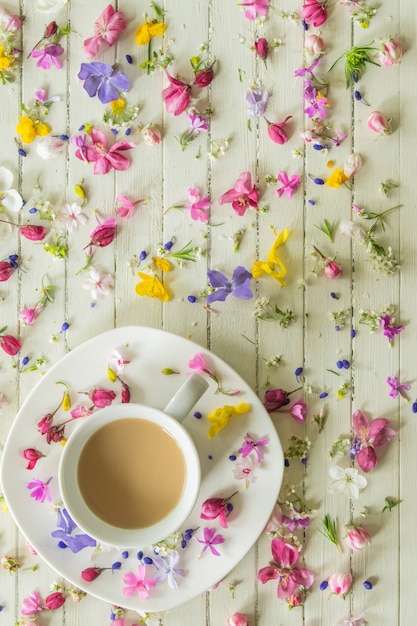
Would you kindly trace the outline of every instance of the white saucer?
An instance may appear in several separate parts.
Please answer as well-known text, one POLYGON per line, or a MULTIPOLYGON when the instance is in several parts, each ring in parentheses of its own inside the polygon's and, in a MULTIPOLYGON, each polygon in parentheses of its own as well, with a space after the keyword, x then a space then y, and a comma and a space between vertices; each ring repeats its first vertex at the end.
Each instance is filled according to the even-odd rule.
MULTIPOLYGON (((257 540, 267 522, 278 496, 284 469, 283 451, 272 421, 255 393, 236 372, 211 352, 184 338, 156 329, 134 326, 117 328, 95 337, 72 351, 47 372, 28 396, 17 415, 3 451, 1 471, 1 488, 14 519, 29 542, 43 559, 62 576, 76 586, 104 601, 130 609, 153 612, 168 610, 186 602, 213 586, 233 569, 257 540), (69 386, 73 408, 77 404, 91 405, 86 396, 79 393, 96 387, 115 390, 117 396, 114 402, 120 402, 120 381, 110 382, 107 375, 108 358, 113 350, 118 350, 128 363, 120 376, 130 387, 131 401, 163 409, 190 372, 189 361, 198 353, 204 355, 208 368, 218 376, 224 388, 237 389, 241 393, 232 396, 216 393, 217 385, 209 378, 210 387, 184 422, 195 441, 201 458, 202 482, 196 506, 181 531, 196 529, 184 548, 179 546, 180 559, 176 567, 186 570, 185 577, 177 577, 178 588, 170 588, 167 579, 156 585, 147 598, 123 594, 123 576, 129 572, 137 573, 140 562, 137 555, 152 558, 154 554, 149 546, 141 546, 126 553, 115 548, 87 546, 77 552, 58 544, 79 547, 78 535, 83 534, 77 527, 73 528, 63 514, 57 475, 62 447, 60 443, 47 444, 45 437, 38 432, 37 425, 42 416, 53 411, 59 403, 64 387, 55 383, 62 380, 69 386), (236 478, 233 471, 244 460, 239 452, 247 432, 254 440, 269 439, 268 444, 262 447, 263 459, 255 468, 256 480, 244 488, 244 481, 236 478), (248 413, 231 417, 228 425, 212 439, 208 439, 208 412, 226 405, 236 405, 246 401, 251 407, 248 413), (227 520, 228 528, 221 528, 219 519, 205 520, 200 518, 201 503, 212 497, 226 498, 237 491, 232 500, 233 510, 227 520), (215 556, 208 547, 199 559, 203 545, 195 539, 202 539, 204 527, 213 528, 225 541, 215 546, 221 556, 215 556), (32 497, 27 485, 34 480, 48 482, 53 502, 41 502, 32 497), (27 462, 22 453, 26 448, 35 448, 44 454, 32 470, 26 469, 27 462), (115 568, 104 571, 93 582, 85 582, 80 575, 88 567, 111 568, 114 563, 120 564, 115 568), (160 372, 165 368, 176 370, 179 374, 165 375, 160 372), (58 528, 58 519, 61 523, 61 533, 53 537, 58 528), (200 412, 201 418, 194 417, 194 412, 200 412)), ((60 424, 71 416, 60 409, 54 423, 60 424)), ((158 569, 152 564, 147 566, 146 578, 153 577, 158 569)), ((69 436, 78 423, 76 419, 66 426, 65 435, 69 436)), ((256 453, 251 451, 250 457, 256 459, 256 453)), ((123 454, 123 450, 115 450, 115 454, 123 454)))

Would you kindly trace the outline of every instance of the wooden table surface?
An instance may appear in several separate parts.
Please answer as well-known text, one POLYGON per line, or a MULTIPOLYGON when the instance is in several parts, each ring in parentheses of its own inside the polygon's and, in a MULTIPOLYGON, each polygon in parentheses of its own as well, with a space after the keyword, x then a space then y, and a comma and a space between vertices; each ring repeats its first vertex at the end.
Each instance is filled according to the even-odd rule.
MULTIPOLYGON (((315 574, 303 606, 291 610, 277 597, 277 579, 264 584, 256 580, 259 569, 271 562, 271 537, 265 531, 255 546, 217 587, 151 621, 130 612, 123 615, 126 626, 134 623, 164 624, 164 626, 221 626, 236 612, 247 614, 251 626, 329 626, 362 617, 371 626, 413 626, 416 604, 412 572, 417 548, 416 451, 415 48, 416 6, 409 0, 375 3, 376 12, 366 29, 352 12, 361 10, 361 1, 328 2, 328 20, 316 28, 301 24, 302 1, 273 1, 265 18, 248 20, 244 8, 231 0, 164 0, 165 36, 154 36, 150 46, 160 64, 172 57, 167 70, 189 84, 195 79, 190 58, 213 63, 214 79, 209 87, 192 86, 190 106, 207 115, 207 129, 195 134, 182 150, 178 138, 190 128, 189 108, 177 115, 166 110, 161 94, 169 79, 160 66, 149 73, 140 65, 147 61, 148 45, 137 46, 134 33, 144 21, 158 18, 149 2, 118 0, 113 6, 126 15, 127 25, 114 45, 88 61, 83 50, 83 41, 93 35, 93 24, 107 3, 96 0, 54 3, 63 7, 57 13, 40 11, 46 0, 7 0, 1 4, 10 13, 25 16, 22 30, 14 35, 20 52, 12 82, 0 86, 0 166, 13 172, 13 185, 25 204, 16 214, 4 210, 0 217, 20 225, 44 225, 48 230, 47 240, 29 241, 18 229, 1 223, 0 261, 17 253, 20 266, 0 287, 1 324, 23 347, 15 357, 0 351, 0 442, 3 445, 20 406, 42 375, 72 349, 99 333, 125 324, 164 329, 208 348, 234 368, 263 399, 267 389, 304 389, 290 398, 303 397, 307 406, 306 422, 298 423, 288 412, 271 413, 285 451, 292 435, 312 441, 306 464, 296 457, 285 468, 284 478, 312 511, 309 527, 294 530, 301 547, 299 564, 315 574), (23 107, 33 109, 36 90, 46 89, 48 98, 57 97, 41 120, 49 124, 51 136, 82 137, 90 125, 105 132, 109 146, 117 141, 134 141, 135 147, 123 153, 131 166, 124 171, 93 174, 94 165, 77 158, 74 141, 66 141, 59 157, 46 160, 37 151, 45 137, 21 143, 16 128, 23 107), (123 95, 128 107, 138 106, 138 116, 114 135, 102 119, 110 105, 88 96, 78 76, 81 64, 92 61, 118 65, 127 74, 131 88, 123 95), (352 413, 361 410, 369 420, 384 416, 397 433, 391 442, 376 448, 378 465, 366 474, 349 455, 330 457, 333 443, 352 429, 352 413), (237 265, 251 272, 256 260, 271 262, 262 267, 281 271, 269 253, 279 232, 289 229, 289 239, 276 252, 286 268, 285 285, 267 272, 249 280, 253 298, 242 299, 232 294, 224 301, 207 302, 208 270, 218 270, 230 279, 237 265), (330 70, 335 60, 353 47, 372 44, 374 48, 392 36, 403 44, 403 60, 391 66, 367 64, 357 83, 346 88, 343 58, 330 70), (92 268, 81 272, 91 231, 109 216, 117 216, 117 234, 109 246, 95 246, 91 267, 104 275, 110 275, 113 286, 92 307, 92 293, 83 286, 92 268), (53 20, 70 34, 61 38, 63 67, 36 67, 37 60, 27 55, 53 20), (313 123, 303 99, 303 83, 311 75, 295 76, 296 71, 322 61, 309 71, 328 87, 326 105, 313 97, 323 132, 311 138, 313 123), (229 203, 218 203, 241 174, 248 171, 259 195, 258 207, 245 206, 240 216, 229 203), (368 482, 357 499, 331 492, 330 467, 355 468, 368 482), (83 204, 74 187, 80 185, 86 194, 82 212, 89 220, 71 233, 60 218, 65 204, 83 204), (343 170, 349 155, 361 155, 362 169, 338 187, 316 184, 327 180, 335 168, 343 170), (21 320, 20 310, 33 307, 39 299, 42 283, 56 286, 55 297, 30 325, 21 320), (271 306, 294 314, 287 326, 255 316, 255 300, 269 298, 271 306), (344 599, 319 588, 334 573, 352 573, 353 585, 344 599), (141 270, 150 281, 156 275, 167 291, 167 301, 135 293, 141 270), (209 221, 191 219, 189 189, 196 188, 211 201, 209 221), (350 549, 346 540, 346 526, 363 526, 371 535, 371 544, 360 552, 350 549), (314 254, 314 246, 343 267, 339 279, 328 279, 314 254), (337 521, 341 553, 320 532, 326 514, 337 521), (265 114, 250 116, 246 100, 247 91, 253 99, 258 89, 268 99, 265 114), (116 214, 118 196, 147 200, 137 205, 130 220, 116 214), (390 124, 391 134, 375 134, 368 126, 368 118, 375 111, 383 113, 390 124), (271 140, 265 118, 276 124, 291 116, 284 128, 289 140, 281 145, 271 140), (276 179, 281 172, 300 176, 291 198, 276 192, 284 185, 276 179), (322 36, 326 50, 321 57, 309 56, 305 41, 313 34, 322 36), (196 260, 179 264, 166 253, 176 252, 191 241, 196 260), (341 220, 352 220, 369 243, 340 234, 341 220), (147 145, 139 129, 151 123, 162 133, 159 145, 147 145), (167 242, 174 242, 165 254, 171 258, 172 272, 150 262, 167 242), (384 248, 387 263, 375 260, 369 250, 370 236, 384 248), (264 38, 270 45, 265 62, 254 51, 254 41, 264 38), (392 207, 383 224, 377 216, 367 222, 354 206, 377 215, 392 207), (391 397, 388 376, 411 388, 391 397), (328 417, 320 433, 316 422, 320 412, 328 417), (389 246, 400 268, 392 268, 389 246), (388 340, 389 328, 403 326, 388 340), (401 503, 382 512, 387 501, 401 503), (333 234, 323 232, 325 219, 333 234), (374 331, 364 321, 375 320, 374 331)), ((22 602, 35 590, 44 598, 60 578, 39 556, 31 554, 5 503, 0 513, 0 557, 16 557, 20 566, 14 573, 0 568, 0 623, 11 626, 21 619, 22 602)), ((38 613, 37 624, 83 626, 89 624, 123 623, 111 620, 112 606, 89 595, 77 603, 69 597, 59 610, 38 613)))

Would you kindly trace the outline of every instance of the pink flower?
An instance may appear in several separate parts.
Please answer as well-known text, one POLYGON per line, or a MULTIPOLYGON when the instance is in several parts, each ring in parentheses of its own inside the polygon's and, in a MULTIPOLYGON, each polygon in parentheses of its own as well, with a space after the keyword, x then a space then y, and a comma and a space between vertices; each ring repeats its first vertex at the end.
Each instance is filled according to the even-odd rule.
POLYGON ((200 197, 200 190, 197 188, 188 188, 188 197, 190 204, 184 206, 184 209, 190 209, 190 215, 193 220, 197 220, 203 222, 207 222, 209 218, 209 209, 211 205, 209 198, 206 196, 200 197))
POLYGON ((77 405, 77 406, 73 408, 70 412, 73 419, 81 418, 84 417, 88 416, 92 414, 92 410, 86 407, 81 405, 77 405))
POLYGON ((259 16, 263 16, 267 15, 269 8, 269 4, 270 0, 244 0, 239 6, 247 7, 244 14, 246 19, 253 21, 259 16))
POLYGON ((124 574, 123 581, 127 586, 123 590, 123 595, 132 595, 137 593, 139 597, 144 599, 149 597, 149 593, 155 586, 157 582, 153 579, 146 579, 146 565, 141 565, 137 567, 138 576, 131 572, 124 574))
POLYGON ((391 38, 382 43, 382 48, 378 55, 378 60, 382 65, 388 67, 400 63, 403 54, 403 50, 402 46, 398 40, 391 38))
POLYGON ((249 626, 249 622, 246 616, 240 612, 236 612, 228 619, 227 626, 249 626))
POLYGON ((1 261, 0 264, 0 282, 4 282, 8 280, 11 276, 15 268, 14 267, 10 262, 6 261, 1 261))
POLYGON ((161 133, 158 128, 153 125, 154 124, 150 124, 140 129, 142 139, 145 145, 152 146, 158 145, 161 141, 161 133))
POLYGON ((395 326, 393 320, 392 316, 386 315, 378 318, 378 322, 383 329, 384 336, 388 338, 389 343, 391 344, 394 337, 396 335, 403 331, 405 327, 403 325, 399 325, 395 326))
POLYGON ((220 556, 220 554, 214 546, 223 543, 224 539, 222 535, 216 533, 216 528, 209 528, 205 527, 203 530, 204 539, 200 539, 195 536, 195 540, 203 545, 202 550, 198 558, 200 558, 209 547, 212 554, 216 556, 220 556))
POLYGON ((25 459, 29 461, 27 466, 26 469, 32 470, 35 466, 37 462, 40 458, 44 457, 45 455, 36 449, 34 448, 28 448, 23 451, 23 455, 25 459))
POLYGON ((245 436, 244 441, 241 447, 240 446, 239 451, 243 457, 247 457, 253 450, 256 454, 258 462, 262 462, 263 458, 263 451, 259 448, 265 446, 269 443, 269 438, 265 438, 257 441, 254 441, 253 439, 248 432, 245 436))
POLYGON ((42 610, 42 599, 38 591, 33 591, 28 597, 23 599, 22 604, 21 614, 27 616, 36 614, 42 610))
POLYGON ((51 68, 51 64, 54 64, 58 69, 62 69, 62 62, 57 58, 64 54, 64 48, 59 44, 48 44, 41 50, 37 50, 35 49, 31 51, 31 56, 38 59, 36 66, 41 68, 47 70, 51 68))
POLYGON ((267 131, 270 138, 274 142, 282 145, 288 141, 288 136, 283 127, 284 127, 287 121, 293 117, 288 115, 283 122, 279 123, 271 123, 265 118, 267 125, 267 131))
POLYGON ((320 55, 324 52, 325 48, 325 44, 323 39, 320 35, 312 34, 305 38, 304 45, 305 49, 310 55, 315 57, 320 55))
POLYGON ((51 593, 46 597, 43 608, 47 610, 55 610, 61 607, 65 603, 66 599, 63 593, 58 591, 56 591, 51 593))
POLYGON ((265 61, 268 55, 268 43, 266 39, 262 37, 260 38, 254 42, 254 45, 256 53, 261 59, 265 61))
POLYGON ((19 312, 19 318, 27 325, 31 325, 34 323, 36 316, 36 308, 31 308, 33 309, 23 309, 23 310, 19 312))
POLYGON ((314 576, 309 570, 297 567, 296 566, 299 556, 299 552, 294 546, 280 539, 276 538, 271 541, 271 550, 274 561, 273 564, 260 569, 258 572, 258 579, 263 585, 270 580, 278 580, 277 595, 280 600, 287 600, 296 590, 300 586, 308 588, 311 587, 314 581, 314 576))
MULTIPOLYGON (((93 389, 86 393, 90 399, 93 403, 96 408, 103 408, 111 405, 116 396, 115 392, 111 390, 101 389, 93 389)), ((84 391, 80 393, 85 393, 84 391)))
POLYGON ((165 103, 167 112, 174 113, 175 117, 183 112, 188 107, 191 96, 191 86, 171 76, 166 69, 165 72, 171 84, 162 91, 162 98, 165 103))
POLYGON ((233 508, 230 502, 231 498, 238 492, 236 492, 230 496, 226 498, 210 498, 206 500, 202 503, 201 508, 200 518, 202 519, 211 520, 216 519, 218 516, 220 524, 223 528, 228 528, 226 518, 230 513, 233 508))
POLYGON ((46 482, 39 479, 35 479, 29 483, 28 483, 27 487, 31 492, 31 497, 38 501, 42 503, 46 500, 51 503, 52 497, 50 489, 48 485, 52 479, 51 476, 46 482))
POLYGON ((351 527, 348 531, 346 537, 348 544, 350 549, 357 551, 361 551, 369 545, 371 541, 371 537, 369 533, 364 528, 360 527, 351 527))
POLYGON ((118 195, 115 201, 122 204, 116 210, 117 215, 128 220, 131 218, 135 210, 136 206, 145 200, 138 200, 134 202, 130 200, 130 199, 123 195, 118 195))
POLYGON ((404 394, 404 390, 408 390, 411 388, 410 385, 405 385, 400 383, 399 379, 396 377, 392 377, 388 376, 386 380, 387 383, 390 388, 389 397, 395 398, 400 395, 407 399, 406 395, 404 394))
POLYGON ((126 171, 130 166, 130 162, 125 156, 120 154, 119 151, 126 151, 136 147, 135 143, 123 140, 115 143, 108 150, 107 143, 107 139, 104 133, 100 130, 96 129, 92 129, 90 133, 90 137, 92 141, 92 145, 85 145, 76 151, 75 156, 81 160, 94 163, 93 174, 107 174, 112 168, 119 171, 126 171))
POLYGON ((387 135, 391 133, 390 123, 391 121, 386 118, 384 114, 378 111, 374 111, 369 115, 367 122, 368 128, 372 131, 380 135, 387 135))
POLYGON ((317 27, 323 24, 327 19, 326 2, 322 3, 319 3, 318 0, 307 0, 302 8, 301 15, 302 19, 308 24, 317 27))
POLYGON ((290 414, 297 422, 301 423, 305 423, 306 419, 307 412, 307 408, 306 404, 303 399, 299 398, 301 399, 296 400, 290 409, 290 414))
POLYGON ((258 209, 258 191, 255 185, 252 185, 251 173, 247 171, 240 174, 237 179, 234 188, 230 189, 220 196, 218 203, 221 204, 231 203, 234 210, 239 216, 243 216, 247 208, 250 207, 254 209, 258 209))
POLYGON ((390 441, 396 436, 396 432, 387 425, 391 422, 384 418, 378 418, 370 422, 364 413, 357 409, 352 417, 354 431, 356 436, 361 444, 361 448, 357 455, 357 460, 359 465, 364 472, 369 472, 374 468, 377 462, 376 452, 373 448, 381 446, 390 441))
POLYGON ((107 569, 108 568, 94 567, 89 567, 83 570, 82 569, 81 575, 82 579, 87 582, 91 582, 95 580, 101 573, 107 569))
POLYGON ((301 178, 298 174, 291 175, 289 179, 285 171, 278 174, 278 179, 282 184, 283 186, 277 189, 278 196, 281 197, 285 191, 285 193, 290 200, 293 194, 301 183, 301 178))
POLYGON ((336 279, 342 276, 343 270, 342 266, 334 261, 329 260, 326 264, 323 269, 323 272, 326 277, 330 279, 336 279))
POLYGON ((116 232, 116 224, 117 222, 115 216, 109 216, 92 231, 90 238, 90 242, 87 246, 105 247, 112 243, 114 239, 116 232))
POLYGON ((353 579, 351 573, 334 573, 328 578, 328 583, 331 590, 333 594, 344 596, 348 593, 352 584, 353 579))
POLYGON ((18 339, 10 335, 0 335, 0 346, 4 351, 7 355, 14 356, 19 352, 21 348, 21 344, 18 339))
POLYGON ((115 10, 112 5, 108 4, 105 8, 94 24, 94 33, 93 37, 86 39, 83 44, 84 51, 87 58, 91 59, 108 46, 112 46, 117 40, 121 32, 127 26, 124 14, 115 10))

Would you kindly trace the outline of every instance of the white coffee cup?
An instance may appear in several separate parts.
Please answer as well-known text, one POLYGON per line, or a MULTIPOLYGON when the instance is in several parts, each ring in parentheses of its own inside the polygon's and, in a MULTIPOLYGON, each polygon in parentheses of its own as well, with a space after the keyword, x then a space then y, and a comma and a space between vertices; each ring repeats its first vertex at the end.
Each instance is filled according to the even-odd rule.
POLYGON ((163 411, 136 403, 117 404, 97 411, 80 423, 69 437, 61 456, 58 475, 61 495, 65 508, 78 527, 99 542, 121 548, 145 547, 163 540, 180 528, 192 511, 199 492, 201 477, 199 456, 193 440, 181 422, 208 387, 207 381, 196 373, 188 378, 163 411))

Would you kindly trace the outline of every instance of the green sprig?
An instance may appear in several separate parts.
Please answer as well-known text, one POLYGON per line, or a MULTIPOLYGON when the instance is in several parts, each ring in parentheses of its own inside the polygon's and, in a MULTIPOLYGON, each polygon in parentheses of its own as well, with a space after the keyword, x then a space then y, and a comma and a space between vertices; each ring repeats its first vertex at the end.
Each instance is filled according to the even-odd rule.
POLYGON ((399 505, 402 501, 403 500, 397 500, 393 498, 389 497, 385 497, 385 505, 382 510, 382 514, 385 510, 389 510, 391 512, 393 508, 399 505))
POLYGON ((345 58, 345 68, 346 88, 348 88, 356 82, 367 68, 367 64, 371 64, 379 67, 381 65, 370 58, 369 52, 378 51, 378 48, 372 46, 372 42, 365 46, 354 46, 347 52, 339 57, 332 65, 329 70, 330 72, 341 59, 345 58))
POLYGON ((337 538, 337 520, 331 518, 327 513, 324 518, 321 520, 323 528, 318 531, 332 543, 335 545, 339 553, 343 552, 342 551, 337 538))
POLYGON ((334 221, 330 224, 328 220, 324 218, 323 223, 323 225, 313 225, 321 231, 328 237, 331 242, 333 242, 333 237, 335 226, 335 221, 334 221))

